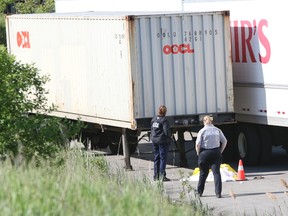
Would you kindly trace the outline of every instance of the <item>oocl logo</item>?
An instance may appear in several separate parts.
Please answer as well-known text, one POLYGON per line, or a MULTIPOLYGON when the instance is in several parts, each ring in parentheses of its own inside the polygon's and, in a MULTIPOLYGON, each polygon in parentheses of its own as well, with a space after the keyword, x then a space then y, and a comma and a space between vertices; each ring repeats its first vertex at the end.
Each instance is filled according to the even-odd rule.
POLYGON ((31 47, 30 45, 29 36, 29 32, 27 31, 20 31, 22 32, 17 32, 17 43, 18 47, 26 48, 30 48, 31 47))
POLYGON ((191 48, 190 44, 174 44, 172 45, 165 45, 163 48, 163 50, 164 54, 168 55, 169 54, 180 54, 178 53, 182 54, 189 53, 194 53, 194 49, 191 48))

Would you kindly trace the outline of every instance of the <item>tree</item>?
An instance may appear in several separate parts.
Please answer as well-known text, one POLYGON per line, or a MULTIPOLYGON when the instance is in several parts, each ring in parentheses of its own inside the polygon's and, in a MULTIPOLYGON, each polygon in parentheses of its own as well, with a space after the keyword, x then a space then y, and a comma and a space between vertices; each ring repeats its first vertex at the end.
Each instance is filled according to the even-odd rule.
POLYGON ((55 12, 55 0, 24 0, 26 1, 20 0, 1 0, 0 5, 0 12, 5 14, 9 14, 14 13, 20 14, 39 13, 50 13, 55 12))
POLYGON ((0 15, 0 46, 1 44, 6 45, 6 32, 5 21, 5 17, 4 15, 0 15))
POLYGON ((40 159, 54 156, 65 144, 67 140, 71 139, 79 133, 80 129, 83 125, 79 122, 72 122, 67 120, 59 119, 55 117, 49 117, 50 112, 56 109, 55 107, 47 105, 47 100, 46 96, 47 92, 44 87, 45 83, 50 80, 48 76, 40 76, 37 69, 32 65, 26 64, 16 61, 15 57, 7 53, 5 46, 0 46, 0 148, 2 155, 5 154, 11 158, 13 163, 16 163, 20 155, 27 162, 34 158, 40 159))
POLYGON ((16 1, 14 0, 1 0, 0 5, 0 12, 6 14, 8 13, 8 10, 11 5, 14 5, 12 4, 16 1))
POLYGON ((20 0, 20 1, 15 0, 14 2, 16 13, 22 14, 29 13, 50 13, 55 12, 55 4, 54 0, 25 0, 24 2, 20 0))

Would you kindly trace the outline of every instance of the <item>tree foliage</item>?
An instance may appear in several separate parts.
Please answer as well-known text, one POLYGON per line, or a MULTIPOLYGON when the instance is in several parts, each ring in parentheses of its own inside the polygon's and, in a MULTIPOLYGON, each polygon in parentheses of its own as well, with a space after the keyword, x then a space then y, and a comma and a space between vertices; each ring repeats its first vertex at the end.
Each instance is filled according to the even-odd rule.
POLYGON ((0 46, 1 44, 6 45, 6 33, 5 20, 5 16, 0 14, 0 46))
POLYGON ((50 112, 56 109, 52 106, 48 106, 46 96, 47 92, 44 87, 45 83, 49 81, 49 76, 40 76, 37 69, 32 65, 26 64, 16 61, 15 57, 7 53, 5 46, 0 46, 0 144, 1 154, 8 154, 14 163, 19 156, 26 158, 27 163, 34 158, 38 159, 50 157, 59 151, 65 144, 67 140, 71 139, 79 132, 82 125, 80 122, 73 122, 53 117, 49 117, 50 112))
POLYGON ((37 13, 50 13, 55 12, 55 0, 24 0, 26 1, 20 0, 1 0, 0 5, 0 9, 1 13, 9 14, 12 13, 22 14, 37 13))
POLYGON ((11 5, 15 2, 17 1, 13 0, 1 0, 0 3, 0 11, 1 13, 5 13, 6 15, 7 12, 7 8, 8 10, 9 5, 11 5))
POLYGON ((55 5, 54 0, 30 0, 20 1, 14 0, 15 7, 16 13, 24 14, 25 13, 50 13, 55 12, 55 5))

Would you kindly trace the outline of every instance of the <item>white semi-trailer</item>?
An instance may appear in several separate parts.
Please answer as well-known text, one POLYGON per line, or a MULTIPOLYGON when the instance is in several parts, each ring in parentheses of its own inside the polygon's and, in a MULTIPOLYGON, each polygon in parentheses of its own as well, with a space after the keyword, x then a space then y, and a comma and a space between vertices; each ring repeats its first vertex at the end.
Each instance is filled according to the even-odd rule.
POLYGON ((178 132, 178 144, 181 154, 182 165, 185 165, 185 153, 182 148, 184 144, 183 135, 185 131, 197 131, 202 124, 201 120, 204 115, 209 115, 213 116, 215 124, 224 125, 235 122, 232 70, 230 22, 229 11, 193 13, 171 13, 101 12, 64 13, 40 14, 28 14, 7 16, 6 22, 8 51, 24 63, 35 63, 41 74, 48 74, 51 80, 47 85, 49 103, 57 105, 57 111, 53 112, 53 116, 64 117, 75 120, 79 118, 90 125, 89 130, 86 134, 92 141, 92 147, 109 145, 112 152, 117 153, 122 139, 124 154, 129 155, 128 145, 131 153, 135 151, 138 143, 138 137, 142 131, 149 131, 151 118, 156 114, 159 105, 163 104, 167 105, 169 118, 174 133, 178 132))
POLYGON ((288 48, 288 43, 286 37, 288 31, 283 24, 283 20, 286 14, 284 2, 280 1, 258 0, 203 0, 199 1, 195 0, 183 0, 183 11, 201 11, 230 10, 230 18, 232 49, 233 81, 236 119, 238 123, 236 129, 228 130, 227 133, 235 134, 235 149, 239 156, 244 159, 246 164, 254 165, 269 162, 271 158, 272 146, 282 146, 287 152, 288 142, 288 104, 286 100, 288 93, 288 75, 286 72, 286 57, 285 53, 288 48))

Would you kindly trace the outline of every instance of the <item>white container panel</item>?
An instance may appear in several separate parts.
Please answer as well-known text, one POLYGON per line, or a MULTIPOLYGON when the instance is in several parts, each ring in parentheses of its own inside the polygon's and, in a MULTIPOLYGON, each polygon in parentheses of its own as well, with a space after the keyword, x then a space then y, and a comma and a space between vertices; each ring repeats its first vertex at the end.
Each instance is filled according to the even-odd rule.
POLYGON ((73 114, 77 116, 89 117, 131 122, 133 118, 132 114, 131 89, 131 82, 128 46, 127 38, 126 19, 117 17, 117 19, 105 19, 74 17, 60 17, 49 15, 46 18, 41 16, 32 19, 26 18, 24 14, 21 18, 12 17, 8 20, 12 23, 9 26, 12 39, 9 44, 11 53, 16 53, 18 58, 25 62, 35 62, 37 67, 44 73, 50 75, 51 80, 47 86, 50 93, 48 96, 49 102, 54 103, 58 108, 59 115, 64 115, 73 114), (25 31, 29 32, 29 41, 32 48, 22 49, 18 46, 14 37, 19 31, 25 31))

